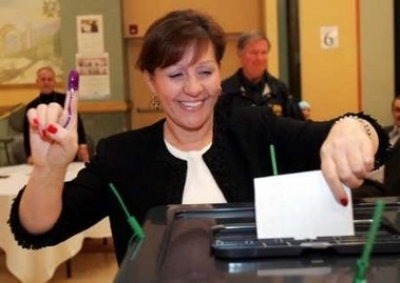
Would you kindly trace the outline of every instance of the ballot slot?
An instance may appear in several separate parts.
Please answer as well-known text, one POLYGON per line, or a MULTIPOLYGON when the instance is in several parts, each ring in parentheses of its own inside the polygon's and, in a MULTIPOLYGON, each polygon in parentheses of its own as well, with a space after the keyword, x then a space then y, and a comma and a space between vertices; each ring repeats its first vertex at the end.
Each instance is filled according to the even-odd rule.
MULTIPOLYGON (((230 259, 290 256, 300 256, 314 251, 319 252, 323 251, 333 254, 359 254, 362 250, 367 238, 368 231, 372 221, 371 219, 355 219, 354 224, 356 232, 354 236, 332 237, 319 237, 315 239, 311 239, 297 240, 293 238, 258 239, 255 225, 227 224, 213 226, 210 232, 211 236, 211 245, 213 254, 218 258, 225 258, 230 259)), ((373 253, 400 253, 400 233, 397 227, 387 219, 383 218, 376 240, 373 253)))

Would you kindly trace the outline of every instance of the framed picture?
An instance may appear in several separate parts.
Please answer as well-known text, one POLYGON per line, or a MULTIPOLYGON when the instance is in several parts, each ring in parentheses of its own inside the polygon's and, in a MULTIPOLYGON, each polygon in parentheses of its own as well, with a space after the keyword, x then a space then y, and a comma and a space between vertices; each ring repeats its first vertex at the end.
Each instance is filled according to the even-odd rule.
POLYGON ((36 70, 44 66, 52 66, 56 72, 58 79, 62 77, 62 62, 61 49, 59 0, 0 0, 0 86, 29 86, 35 84, 36 76, 36 70))

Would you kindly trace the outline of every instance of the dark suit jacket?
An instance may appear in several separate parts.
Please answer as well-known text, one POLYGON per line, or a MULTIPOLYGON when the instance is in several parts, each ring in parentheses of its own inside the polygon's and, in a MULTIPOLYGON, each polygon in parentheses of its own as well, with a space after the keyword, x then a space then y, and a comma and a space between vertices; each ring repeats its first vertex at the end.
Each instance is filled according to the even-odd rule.
POLYGON ((233 107, 264 106, 268 106, 275 114, 275 108, 281 109, 282 116, 289 117, 300 120, 304 120, 304 117, 296 99, 290 95, 289 91, 285 84, 281 81, 265 71, 264 76, 264 80, 268 85, 270 89, 270 93, 257 95, 257 91, 248 87, 246 87, 246 80, 243 74, 242 68, 240 68, 231 76, 222 81, 221 85, 223 94, 231 96, 233 107))
MULTIPOLYGON (((388 196, 400 196, 400 138, 393 147, 389 160, 385 163, 384 180, 383 184, 370 180, 366 180, 362 186, 358 189, 352 191, 354 198, 375 197, 388 196)), ((394 128, 392 127, 384 128, 389 132, 394 128)))

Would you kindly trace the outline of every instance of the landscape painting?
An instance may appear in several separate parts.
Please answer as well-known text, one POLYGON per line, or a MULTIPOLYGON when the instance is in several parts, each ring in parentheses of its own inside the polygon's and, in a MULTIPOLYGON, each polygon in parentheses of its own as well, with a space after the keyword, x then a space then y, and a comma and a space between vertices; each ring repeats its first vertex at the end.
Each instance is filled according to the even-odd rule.
POLYGON ((62 62, 61 49, 60 26, 60 10, 59 0, 0 0, 0 85, 19 85, 34 84, 36 77, 36 70, 43 66, 52 66, 55 70, 58 78, 62 77, 62 62))

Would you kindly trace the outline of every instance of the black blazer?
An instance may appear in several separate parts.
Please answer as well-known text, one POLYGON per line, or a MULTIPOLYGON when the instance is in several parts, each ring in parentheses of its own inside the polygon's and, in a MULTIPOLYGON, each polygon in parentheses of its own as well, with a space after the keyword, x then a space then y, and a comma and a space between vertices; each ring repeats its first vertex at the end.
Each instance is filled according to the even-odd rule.
MULTIPOLYGON (((352 190, 353 196, 356 199, 368 197, 398 196, 400 196, 400 138, 393 147, 391 153, 390 158, 386 161, 385 165, 384 174, 384 180, 383 184, 375 181, 370 180, 366 180, 362 186, 358 189, 352 190)), ((394 127, 386 127, 385 130, 389 133, 394 127)))

